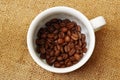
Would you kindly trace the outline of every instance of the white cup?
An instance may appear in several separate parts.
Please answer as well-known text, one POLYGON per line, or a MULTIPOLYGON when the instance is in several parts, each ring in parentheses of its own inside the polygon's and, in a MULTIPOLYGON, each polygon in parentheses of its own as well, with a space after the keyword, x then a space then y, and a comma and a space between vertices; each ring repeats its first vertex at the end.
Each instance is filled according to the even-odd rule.
POLYGON ((95 31, 99 30, 102 26, 106 24, 106 23, 103 17, 101 16, 95 18, 91 20, 88 20, 87 17, 86 17, 79 11, 69 7, 61 6, 56 7, 50 8, 44 11, 39 14, 35 18, 30 25, 27 36, 27 44, 29 52, 32 57, 37 64, 43 68, 49 71, 57 73, 65 73, 73 71, 79 68, 85 64, 89 59, 93 52, 95 45, 95 31), (87 48, 88 49, 86 53, 84 55, 82 59, 76 64, 75 64, 72 66, 64 68, 56 68, 52 66, 49 66, 44 60, 40 59, 38 54, 35 49, 36 45, 35 43, 36 35, 39 29, 48 21, 52 19, 52 18, 69 19, 72 21, 74 21, 79 25, 80 25, 82 29, 82 34, 83 32, 86 36, 87 48))

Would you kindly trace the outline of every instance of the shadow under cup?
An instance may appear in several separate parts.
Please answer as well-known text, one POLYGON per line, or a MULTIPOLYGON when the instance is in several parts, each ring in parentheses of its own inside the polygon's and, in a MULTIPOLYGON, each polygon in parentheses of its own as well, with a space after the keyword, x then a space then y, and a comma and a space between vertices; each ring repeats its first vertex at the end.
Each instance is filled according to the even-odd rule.
POLYGON ((41 27, 45 27, 45 23, 49 21, 54 18, 63 19, 68 19, 77 23, 77 25, 80 25, 81 27, 81 33, 84 33, 86 36, 87 49, 88 49, 86 53, 84 53, 84 55, 82 59, 76 64, 75 63, 72 67, 73 67, 73 70, 67 70, 71 68, 71 67, 72 66, 64 68, 60 68, 59 67, 59 71, 56 71, 56 72, 60 73, 68 72, 72 71, 80 67, 85 64, 90 57, 93 51, 95 42, 94 33, 93 28, 92 28, 90 23, 88 19, 81 13, 75 10, 76 12, 67 11, 63 10, 59 11, 61 10, 54 11, 55 10, 51 11, 46 12, 48 11, 45 12, 45 11, 41 13, 34 19, 32 23, 33 23, 34 27, 35 28, 31 29, 32 31, 31 40, 32 44, 31 45, 33 49, 33 53, 31 54, 35 53, 34 55, 36 56, 33 58, 38 64, 39 65, 44 68, 50 71, 55 72, 49 69, 48 68, 54 69, 58 70, 57 68, 48 65, 45 60, 41 59, 40 59, 39 55, 40 56, 36 51, 36 46, 35 41, 37 37, 37 34, 39 30, 41 27), (61 70, 65 70, 66 71, 60 72, 60 70, 61 69, 61 70), (42 66, 41 64, 42 62, 42 66))

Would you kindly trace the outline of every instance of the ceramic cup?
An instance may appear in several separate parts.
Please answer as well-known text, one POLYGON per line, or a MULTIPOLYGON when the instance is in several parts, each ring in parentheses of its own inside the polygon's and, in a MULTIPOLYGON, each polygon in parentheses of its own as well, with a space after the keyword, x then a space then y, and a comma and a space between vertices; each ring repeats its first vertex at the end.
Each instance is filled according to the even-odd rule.
POLYGON ((106 24, 105 19, 101 16, 95 18, 91 20, 90 20, 83 14, 79 11, 69 7, 61 6, 56 7, 50 8, 44 11, 37 15, 30 25, 27 35, 27 44, 29 52, 33 59, 38 65, 47 70, 52 72, 59 73, 65 73, 73 71, 79 68, 85 64, 89 59, 93 52, 95 45, 95 31, 99 30, 102 26, 106 24), (82 31, 80 31, 86 35, 87 49, 88 49, 86 53, 84 53, 84 55, 82 59, 77 63, 72 66, 64 68, 56 68, 52 66, 49 66, 45 61, 45 60, 40 59, 39 55, 36 51, 35 49, 36 47, 35 40, 37 37, 36 35, 38 31, 40 28, 45 26, 44 24, 48 21, 52 19, 52 18, 69 19, 72 21, 75 21, 79 26, 80 24, 82 31))

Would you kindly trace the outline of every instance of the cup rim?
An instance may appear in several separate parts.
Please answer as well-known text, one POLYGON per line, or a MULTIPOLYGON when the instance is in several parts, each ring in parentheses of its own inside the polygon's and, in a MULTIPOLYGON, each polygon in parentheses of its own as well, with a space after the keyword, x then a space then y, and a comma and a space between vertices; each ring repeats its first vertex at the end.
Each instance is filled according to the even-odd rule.
POLYGON ((28 28, 27 38, 27 42, 28 50, 31 56, 36 63, 40 66, 48 71, 50 71, 56 73, 65 73, 73 71, 81 67, 82 66, 88 61, 92 54, 95 46, 95 36, 94 31, 91 24, 90 23, 86 16, 84 15, 79 11, 73 8, 68 7, 64 6, 56 6, 58 7, 53 7, 46 10, 45 10, 37 15, 34 19, 30 25, 29 30, 28 28), (87 52, 86 54, 88 55, 84 57, 82 61, 77 63, 78 64, 75 64, 72 66, 64 68, 57 68, 49 66, 48 66, 41 61, 37 56, 35 51, 34 51, 32 38, 34 33, 35 28, 36 28, 38 23, 39 23, 41 17, 46 15, 47 14, 53 12, 57 12, 55 11, 60 12, 60 11, 67 12, 68 12, 74 15, 76 15, 76 14, 80 16, 77 16, 83 20, 81 21, 87 23, 84 25, 88 26, 87 28, 89 27, 88 31, 90 35, 90 47, 87 52))

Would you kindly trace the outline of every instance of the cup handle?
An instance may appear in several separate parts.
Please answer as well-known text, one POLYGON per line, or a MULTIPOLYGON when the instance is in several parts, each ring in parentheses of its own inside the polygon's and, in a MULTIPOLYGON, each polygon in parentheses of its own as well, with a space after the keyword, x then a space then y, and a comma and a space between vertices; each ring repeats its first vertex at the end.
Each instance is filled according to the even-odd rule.
POLYGON ((103 16, 99 16, 95 18, 90 20, 91 25, 92 25, 95 32, 101 29, 103 26, 104 24, 105 26, 106 22, 103 16))

